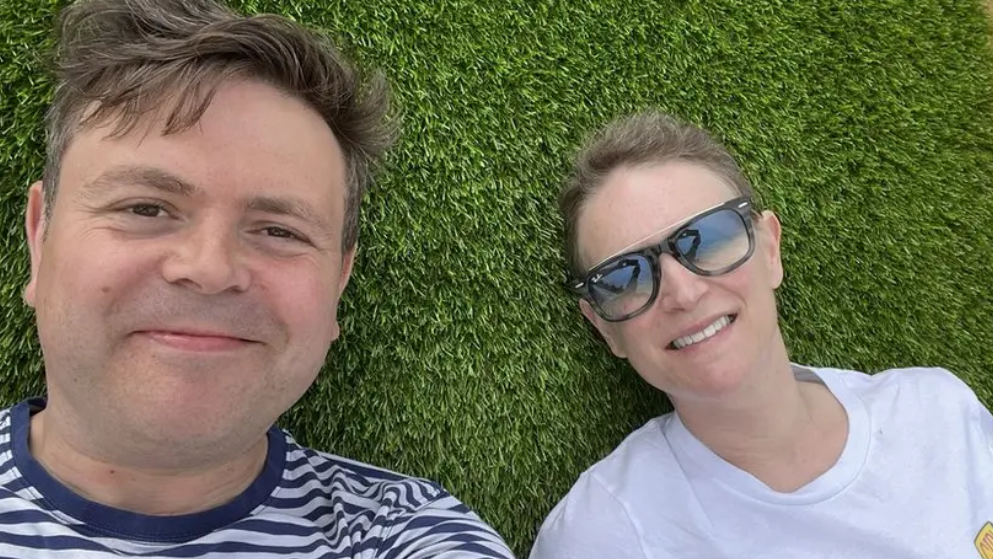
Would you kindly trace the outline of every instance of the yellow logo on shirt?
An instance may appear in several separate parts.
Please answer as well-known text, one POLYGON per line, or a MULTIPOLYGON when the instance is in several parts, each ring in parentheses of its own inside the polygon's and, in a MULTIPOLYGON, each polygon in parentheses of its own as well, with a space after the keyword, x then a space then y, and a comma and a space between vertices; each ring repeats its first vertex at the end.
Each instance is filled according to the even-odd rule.
POLYGON ((982 528, 976 536, 975 543, 980 555, 984 559, 993 559, 993 524, 987 522, 982 528))

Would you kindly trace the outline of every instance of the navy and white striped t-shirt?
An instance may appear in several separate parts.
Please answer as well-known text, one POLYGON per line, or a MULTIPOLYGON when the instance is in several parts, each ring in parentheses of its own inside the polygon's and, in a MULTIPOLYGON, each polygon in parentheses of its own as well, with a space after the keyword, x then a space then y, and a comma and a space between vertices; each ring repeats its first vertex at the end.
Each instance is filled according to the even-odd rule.
POLYGON ((274 427, 268 433, 268 454, 264 469, 252 485, 230 503, 205 512, 171 517, 146 516, 111 508, 81 498, 53 478, 32 457, 28 448, 30 414, 44 406, 44 400, 34 399, 0 411, 0 558, 39 558, 90 559, 114 557, 244 559, 294 558, 349 559, 507 559, 513 556, 500 537, 457 499, 433 482, 406 477, 371 466, 301 447, 286 433, 274 427))

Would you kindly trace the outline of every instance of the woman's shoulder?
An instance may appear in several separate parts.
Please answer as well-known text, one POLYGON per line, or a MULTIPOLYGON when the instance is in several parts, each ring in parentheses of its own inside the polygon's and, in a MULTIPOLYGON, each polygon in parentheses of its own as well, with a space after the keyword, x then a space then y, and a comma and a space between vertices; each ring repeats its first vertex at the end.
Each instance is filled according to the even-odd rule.
POLYGON ((936 367, 907 367, 889 369, 869 374, 849 370, 825 368, 809 368, 831 385, 827 378, 833 378, 855 394, 865 403, 871 415, 881 412, 896 413, 903 411, 922 418, 929 415, 944 415, 947 420, 949 412, 965 411, 971 414, 980 404, 975 393, 964 380, 947 369, 936 367))
POLYGON ((681 493, 687 490, 685 482, 680 482, 679 470, 664 434, 674 415, 667 414, 652 419, 626 437, 615 449, 584 472, 545 520, 531 555, 531 559, 545 559, 565 557, 612 557, 616 559, 643 558, 644 522, 650 519, 660 525, 667 515, 680 514, 678 504, 689 502, 690 496, 681 493))
POLYGON ((819 376, 831 375, 843 382, 850 388, 861 391, 882 390, 919 390, 936 391, 955 394, 972 393, 972 391, 964 381, 949 370, 938 367, 915 367, 893 368, 871 373, 835 368, 823 368, 807 367, 819 376))

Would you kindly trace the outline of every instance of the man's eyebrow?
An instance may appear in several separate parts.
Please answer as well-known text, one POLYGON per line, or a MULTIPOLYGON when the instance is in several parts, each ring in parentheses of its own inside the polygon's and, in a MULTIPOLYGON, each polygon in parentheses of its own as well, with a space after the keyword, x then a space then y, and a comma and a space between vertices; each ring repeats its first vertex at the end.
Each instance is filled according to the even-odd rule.
POLYGON ((333 231, 330 221, 316 211, 308 204, 300 200, 291 198, 258 196, 252 199, 247 206, 249 210, 295 218, 314 225, 328 232, 333 231))
MULTIPOLYGON (((121 165, 113 167, 102 173, 83 187, 84 192, 94 192, 121 186, 133 185, 149 187, 170 194, 192 197, 201 191, 198 187, 178 176, 161 168, 136 165, 121 165)), ((313 209, 309 204, 295 198, 259 196, 251 199, 246 207, 250 210, 296 218, 316 226, 329 232, 333 230, 330 221, 313 209)))
POLYGON ((133 185, 149 187, 167 193, 189 197, 195 195, 199 190, 199 188, 180 177, 165 170, 156 167, 129 165, 119 165, 106 170, 97 177, 85 184, 83 188, 84 192, 93 192, 121 186, 133 185))

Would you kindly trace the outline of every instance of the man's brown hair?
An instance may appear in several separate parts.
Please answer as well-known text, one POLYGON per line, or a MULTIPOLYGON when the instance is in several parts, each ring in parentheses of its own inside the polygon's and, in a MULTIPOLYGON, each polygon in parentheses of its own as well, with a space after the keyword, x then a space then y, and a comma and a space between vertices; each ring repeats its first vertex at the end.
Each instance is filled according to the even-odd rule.
POLYGON ((347 186, 342 248, 348 250, 357 242, 359 205, 364 191, 371 181, 372 169, 393 140, 393 131, 385 117, 389 109, 389 89, 380 73, 364 79, 353 65, 325 37, 287 19, 273 15, 243 16, 212 0, 79 0, 62 11, 58 27, 59 39, 55 54, 56 89, 46 120, 47 158, 44 173, 45 206, 49 219, 55 201, 62 159, 73 136, 85 127, 113 122, 113 134, 127 134, 146 116, 166 106, 164 134, 181 132, 196 124, 207 109, 217 88, 228 79, 247 78, 260 80, 304 102, 322 116, 342 148, 346 165, 347 186))

